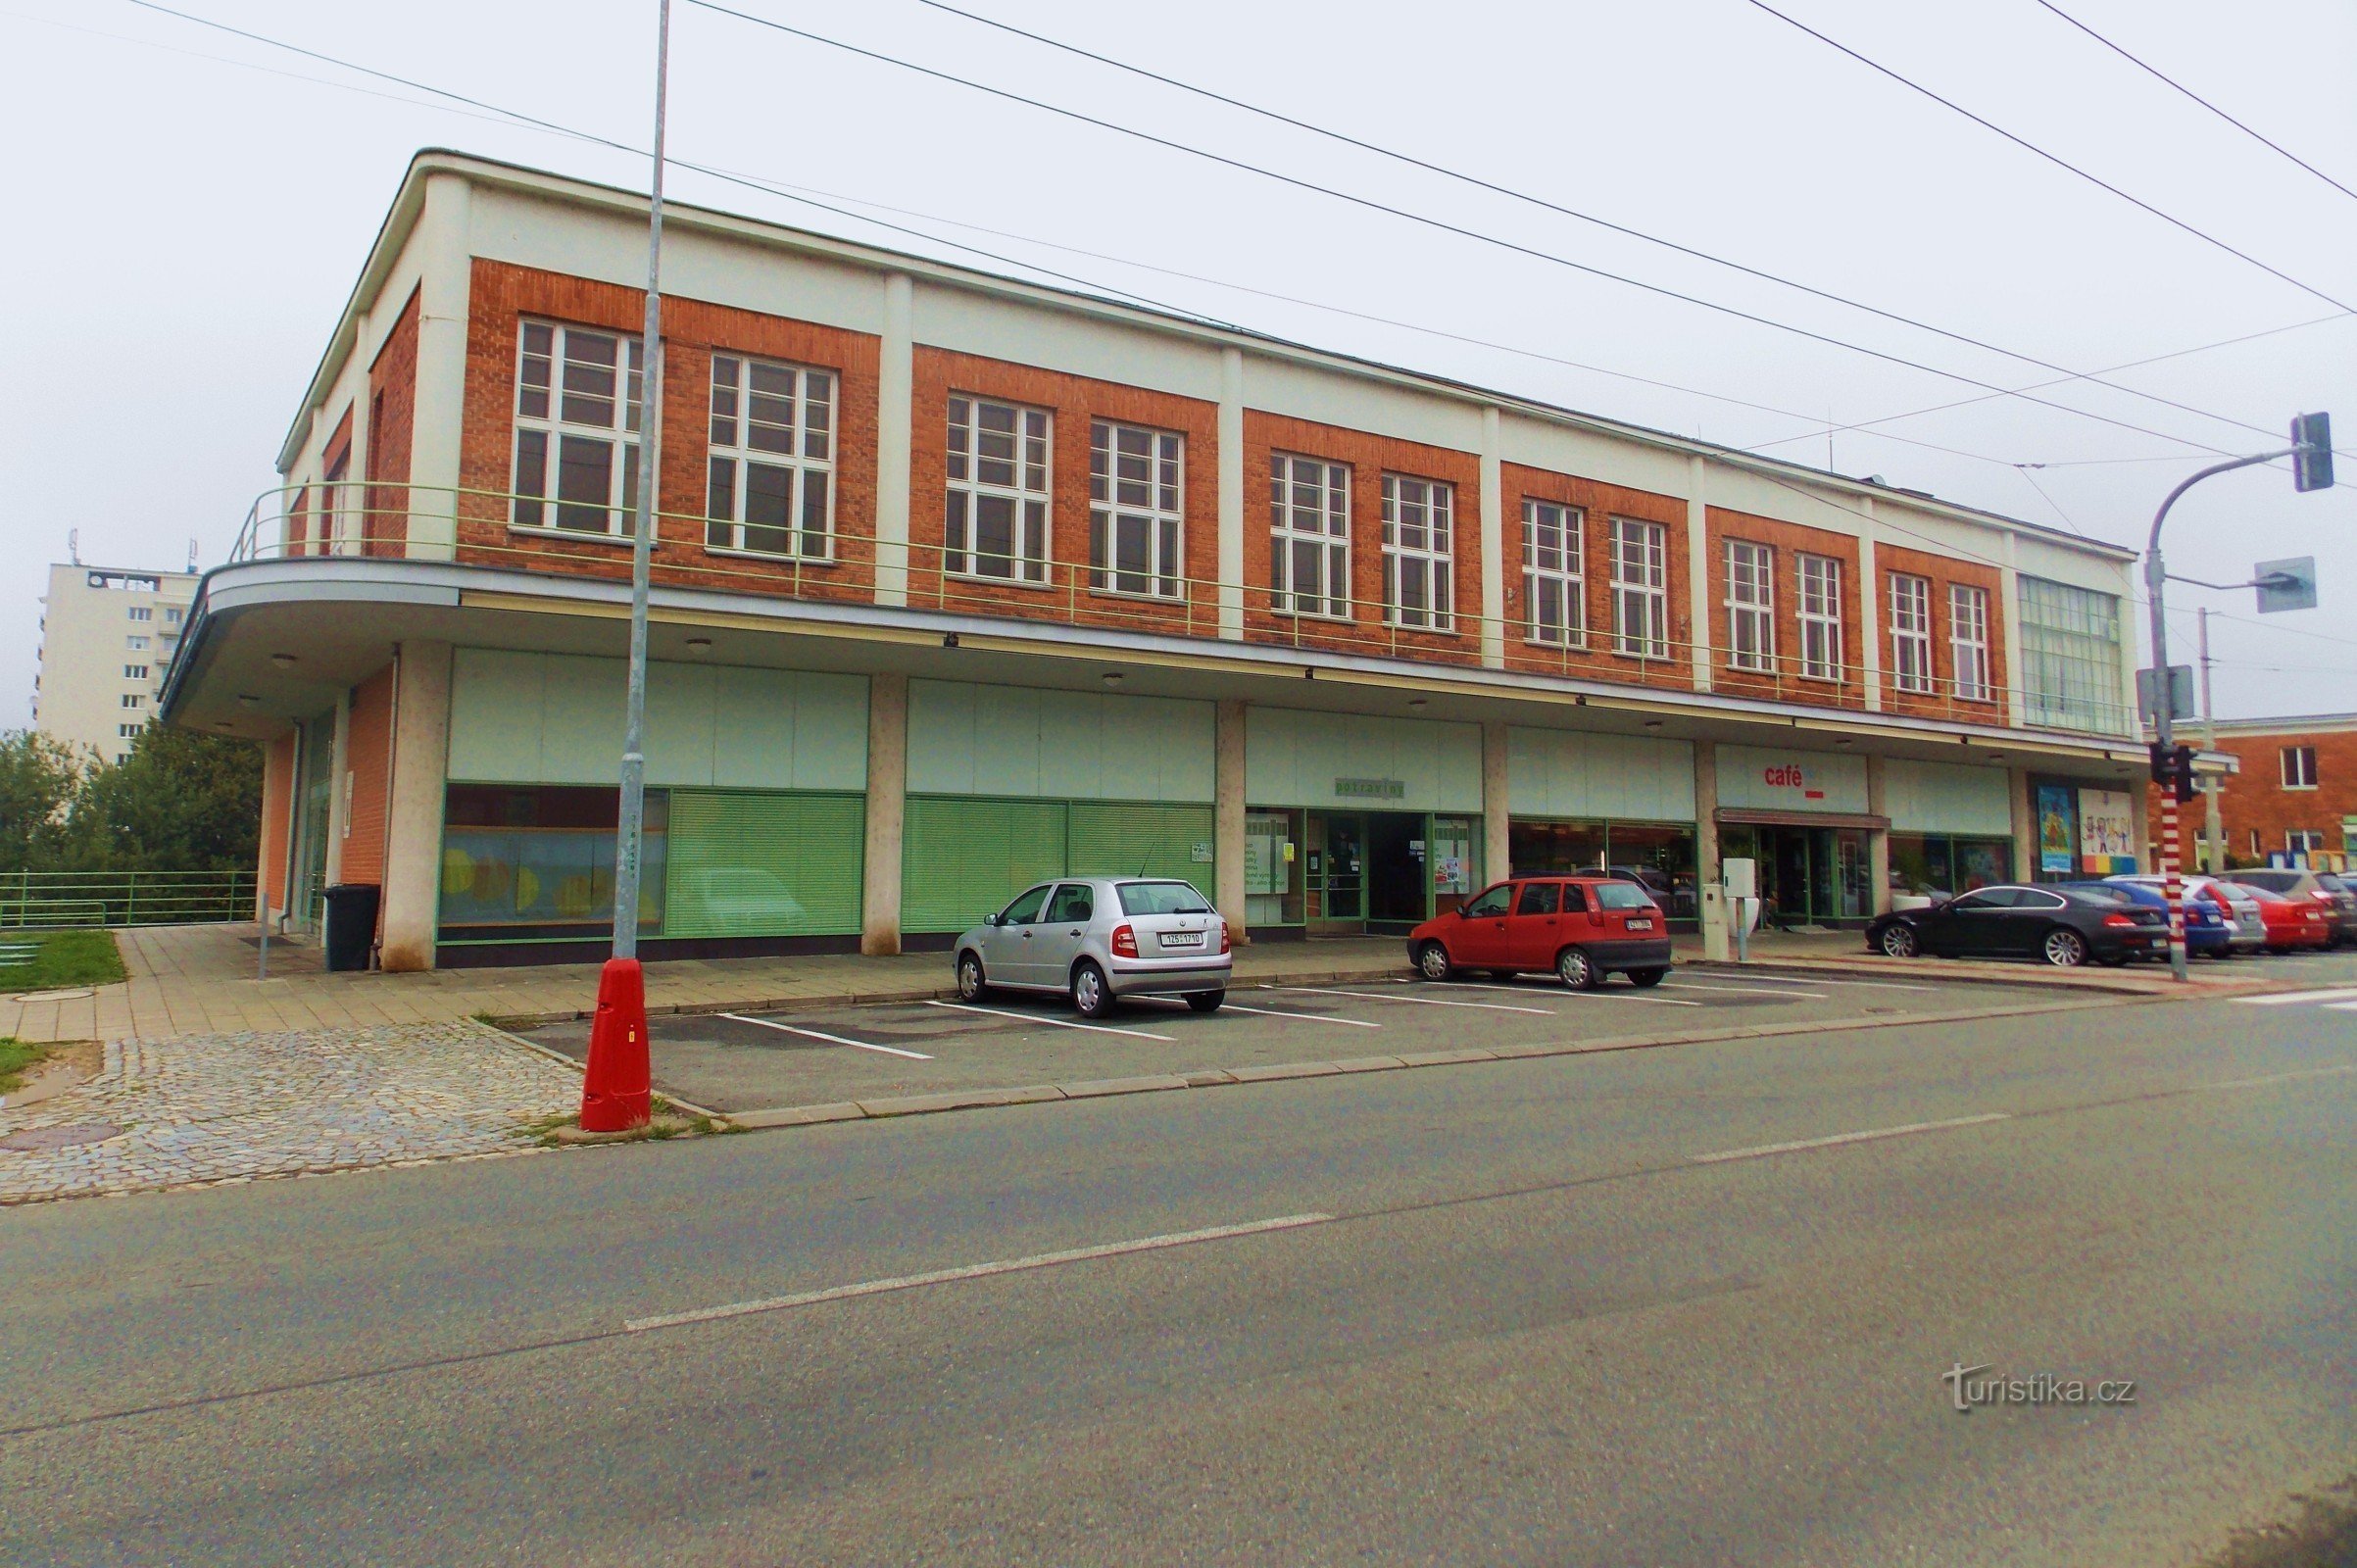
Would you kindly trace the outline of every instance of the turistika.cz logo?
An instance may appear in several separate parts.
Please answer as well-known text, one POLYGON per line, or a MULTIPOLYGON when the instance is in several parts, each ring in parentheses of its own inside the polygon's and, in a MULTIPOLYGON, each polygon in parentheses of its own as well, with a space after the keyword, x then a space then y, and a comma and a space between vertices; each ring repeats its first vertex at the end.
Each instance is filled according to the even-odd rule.
POLYGON ((2044 1373, 2016 1378, 1982 1376, 1991 1371, 1991 1363, 1969 1365, 1958 1362, 1940 1377, 1950 1388, 1953 1409, 1965 1413, 1976 1407, 2005 1405, 2038 1406, 2124 1405, 2136 1403, 2136 1379, 2087 1380, 2044 1373))

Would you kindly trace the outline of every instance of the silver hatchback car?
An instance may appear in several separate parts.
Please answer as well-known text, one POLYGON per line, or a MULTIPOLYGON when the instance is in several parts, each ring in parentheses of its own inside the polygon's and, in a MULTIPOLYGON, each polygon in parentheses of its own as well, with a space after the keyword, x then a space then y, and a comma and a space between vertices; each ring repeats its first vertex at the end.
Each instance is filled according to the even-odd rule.
POLYGON ((995 988, 1067 994, 1083 1016, 1102 1016, 1120 997, 1182 995, 1196 1011, 1210 1012, 1221 1006, 1233 965, 1227 923, 1195 887, 1184 881, 1153 878, 1076 877, 1036 884, 958 938, 954 951, 958 995, 971 1002, 995 988))

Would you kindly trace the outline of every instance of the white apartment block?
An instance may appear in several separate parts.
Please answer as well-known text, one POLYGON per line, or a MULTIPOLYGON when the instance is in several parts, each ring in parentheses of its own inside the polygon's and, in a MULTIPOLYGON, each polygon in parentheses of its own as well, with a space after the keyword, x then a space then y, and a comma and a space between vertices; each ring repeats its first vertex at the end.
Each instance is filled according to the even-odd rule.
POLYGON ((110 761, 123 760, 140 730, 155 716, 162 678, 177 648, 199 574, 120 569, 69 564, 52 565, 42 610, 39 664, 34 693, 34 728, 59 742, 89 750, 110 761))

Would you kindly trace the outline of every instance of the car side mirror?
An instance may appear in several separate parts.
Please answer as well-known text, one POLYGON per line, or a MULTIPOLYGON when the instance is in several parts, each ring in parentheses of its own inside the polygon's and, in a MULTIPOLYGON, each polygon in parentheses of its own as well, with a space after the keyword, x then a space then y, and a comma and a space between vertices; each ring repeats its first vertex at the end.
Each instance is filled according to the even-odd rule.
POLYGON ((985 914, 982 922, 985 926, 992 927, 1000 926, 1003 922, 1002 916, 996 912, 985 914))

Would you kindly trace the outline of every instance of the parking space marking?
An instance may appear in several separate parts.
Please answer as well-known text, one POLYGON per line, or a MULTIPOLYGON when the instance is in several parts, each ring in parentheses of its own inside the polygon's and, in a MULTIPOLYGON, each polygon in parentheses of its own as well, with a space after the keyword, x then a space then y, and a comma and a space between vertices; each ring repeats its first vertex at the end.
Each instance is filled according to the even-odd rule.
POLYGON ((1460 1002, 1397 994, 1381 994, 1303 986, 1263 986, 1258 989, 1309 993, 1378 1001, 1505 1011, 1550 1016, 1555 1015, 1551 1009, 1495 1004, 1460 1002))
POLYGON ((1070 1029, 1146 1039, 1165 1043, 1175 1043, 1175 1037, 1140 1030, 1082 1023, 1045 1016, 963 1004, 927 1000, 925 1004, 930 1006, 985 1014, 1026 1022, 1045 1024, 1070 1029))
POLYGON ((1747 982, 1774 985, 1827 985, 1853 988, 1891 989, 1910 992, 1929 993, 1936 991, 1938 987, 1882 981, 1842 979, 1829 977, 1790 978, 1771 975, 1746 973, 1743 977, 1747 982))
POLYGON ((2296 1070, 2253 1078, 2214 1082, 2198 1086, 2203 1091, 2223 1091, 2258 1088, 2284 1082, 2357 1072, 2357 1064, 2337 1064, 2324 1067, 2296 1070))
MULTIPOLYGON (((1567 998, 1645 1002, 1657 1004, 1699 1006, 1703 1004, 1676 999, 1661 998, 1644 994, 1635 989, 1579 991, 1564 988, 1561 994, 1567 998)), ((1527 994, 1521 988, 1510 985, 1441 981, 1423 983, 1464 989, 1505 991, 1511 994, 1527 994)))
POLYGON ((1748 985, 1699 984, 1685 982, 1666 981, 1660 983, 1666 988, 1821 1000, 1827 1000, 1826 993, 1799 991, 1748 985))
POLYGON ((723 1012, 720 1016, 744 1023, 757 1025, 828 1043, 918 1060, 933 1060, 931 1055, 903 1049, 860 1041, 761 1018, 723 1012))
POLYGON ((2357 989, 2331 989, 2305 991, 2265 996, 2237 998, 2234 1000, 2242 1004, 2259 1005, 2287 1005, 2341 1003, 2357 998, 2357 989))
POLYGON ((1990 1112, 1775 1144, 1692 1155, 1689 1160, 1695 1163, 1716 1163, 1816 1150, 2010 1119, 2009 1113, 1990 1112))
POLYGON ((1223 1004, 1226 1010, 1374 1029, 1382 1027, 1376 1023, 1332 1015, 1324 1015, 1281 1009, 1250 1006, 1230 1001, 1223 1004))

